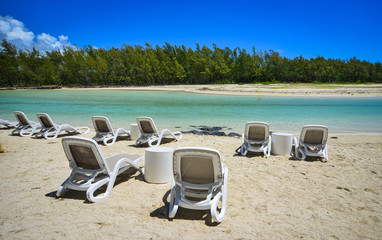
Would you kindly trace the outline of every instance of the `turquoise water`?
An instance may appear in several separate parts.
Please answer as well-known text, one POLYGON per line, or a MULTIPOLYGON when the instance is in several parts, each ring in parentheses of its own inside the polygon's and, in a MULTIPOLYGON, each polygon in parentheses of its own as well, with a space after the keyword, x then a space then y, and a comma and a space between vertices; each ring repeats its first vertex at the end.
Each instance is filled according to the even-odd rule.
POLYGON ((281 97, 230 96, 195 94, 179 92, 146 91, 104 90, 30 90, 0 91, 0 118, 14 121, 13 111, 23 111, 30 120, 37 121, 35 114, 42 112, 48 113, 56 123, 67 123, 75 125, 83 125, 92 126, 91 117, 97 115, 108 117, 114 128, 121 127, 128 128, 131 123, 135 123, 137 116, 149 116, 153 118, 159 130, 166 128, 173 130, 179 128, 183 130, 195 129, 191 126, 205 125, 227 127, 223 129, 226 133, 231 131, 241 133, 247 121, 261 121, 268 122, 272 131, 299 132, 305 124, 321 124, 329 127, 330 132, 345 133, 375 132, 382 133, 382 97, 374 98, 347 98, 281 97))

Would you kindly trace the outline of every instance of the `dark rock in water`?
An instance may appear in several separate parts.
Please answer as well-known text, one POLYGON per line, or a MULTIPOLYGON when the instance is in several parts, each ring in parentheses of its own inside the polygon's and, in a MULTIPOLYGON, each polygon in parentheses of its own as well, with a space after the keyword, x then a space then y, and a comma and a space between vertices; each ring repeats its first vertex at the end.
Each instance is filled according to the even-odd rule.
POLYGON ((175 126, 175 128, 182 128, 179 126, 175 126))
POLYGON ((206 131, 210 131, 213 129, 210 127, 201 125, 201 126, 198 127, 199 130, 206 131))
MULTIPOLYGON (((230 132, 229 134, 224 133, 226 132, 220 131, 224 128, 227 128, 227 127, 220 127, 216 126, 212 127, 203 125, 196 126, 192 125, 188 125, 191 127, 194 127, 198 129, 187 131, 180 131, 184 134, 192 134, 190 133, 197 135, 205 135, 222 136, 226 136, 239 138, 242 136, 239 134, 234 132, 230 132)), ((229 130, 233 128, 229 128, 229 130)))
POLYGON ((199 133, 198 132, 197 130, 191 130, 189 131, 181 131, 182 134, 192 134, 190 133, 195 134, 199 133))
POLYGON ((203 135, 200 131, 194 130, 192 130, 192 133, 198 135, 203 135))
POLYGON ((228 128, 228 130, 232 130, 232 128, 228 128))
POLYGON ((239 138, 242 136, 239 134, 234 132, 230 132, 227 136, 231 137, 235 137, 239 138))
POLYGON ((209 135, 220 136, 225 136, 227 135, 223 132, 217 131, 211 131, 210 130, 209 135))

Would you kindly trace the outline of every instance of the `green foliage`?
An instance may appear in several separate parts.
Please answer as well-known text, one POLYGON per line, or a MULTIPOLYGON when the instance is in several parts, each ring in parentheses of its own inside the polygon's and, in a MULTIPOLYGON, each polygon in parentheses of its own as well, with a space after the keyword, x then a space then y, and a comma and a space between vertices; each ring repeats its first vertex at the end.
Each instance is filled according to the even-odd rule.
POLYGON ((120 48, 105 49, 88 46, 82 48, 76 47, 66 47, 60 51, 56 50, 42 53, 35 49, 18 51, 13 45, 3 39, 0 49, 0 87, 15 87, 52 85, 75 86, 112 86, 145 85, 192 84, 234 84, 244 84, 249 83, 266 84, 299 82, 304 83, 353 83, 382 82, 382 65, 378 62, 374 64, 354 58, 347 60, 334 59, 319 57, 306 59, 301 56, 293 59, 282 57, 279 53, 272 50, 266 51, 257 51, 254 47, 250 53, 244 49, 236 48, 232 50, 227 47, 223 49, 213 44, 213 49, 197 44, 195 49, 178 46, 173 46, 166 42, 164 46, 152 46, 146 42, 145 46, 132 45, 124 45, 120 48))

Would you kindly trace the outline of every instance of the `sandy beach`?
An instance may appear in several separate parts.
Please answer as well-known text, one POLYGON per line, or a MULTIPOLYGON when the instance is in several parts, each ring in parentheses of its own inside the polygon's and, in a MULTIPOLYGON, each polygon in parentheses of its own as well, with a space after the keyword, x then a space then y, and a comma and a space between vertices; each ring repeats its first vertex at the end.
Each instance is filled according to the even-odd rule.
MULTIPOLYGON (((319 97, 317 96, 326 97, 377 97, 382 96, 382 84, 272 84, 268 85, 258 84, 215 84, 211 85, 176 85, 154 86, 128 87, 110 87, 107 89, 143 90, 141 91, 181 91, 193 93, 228 95, 257 96, 310 96, 319 97)), ((93 88, 85 88, 90 90, 101 90, 106 88, 100 87, 93 88)), ((84 88, 78 88, 83 90, 84 88)))
MULTIPOLYGON (((232 137, 200 136, 185 133, 181 141, 162 144, 167 147, 202 146, 220 150, 224 164, 229 168, 227 213, 221 224, 212 224, 209 212, 180 209, 173 220, 167 219, 170 183, 160 184, 151 184, 144 181, 144 177, 138 172, 132 170, 119 176, 110 197, 99 203, 88 203, 84 192, 69 191, 63 198, 56 198, 55 194, 59 186, 71 173, 61 143, 61 137, 54 140, 38 139, 27 137, 10 136, 11 130, 0 130, 0 141, 6 153, 0 153, 0 165, 3 172, 0 176, 1 195, 0 202, 0 239, 382 239, 382 209, 381 205, 382 173, 382 136, 343 136, 331 134, 328 142, 330 162, 325 163, 318 161, 295 161, 289 156, 275 156, 271 155, 269 159, 261 156, 244 157, 235 155, 235 149, 241 144, 241 139, 232 137)), ((106 157, 116 153, 127 153, 144 155, 145 147, 136 148, 133 141, 121 140, 110 146, 99 146, 106 157)), ((91 138, 95 134, 93 129, 83 137, 91 138)))

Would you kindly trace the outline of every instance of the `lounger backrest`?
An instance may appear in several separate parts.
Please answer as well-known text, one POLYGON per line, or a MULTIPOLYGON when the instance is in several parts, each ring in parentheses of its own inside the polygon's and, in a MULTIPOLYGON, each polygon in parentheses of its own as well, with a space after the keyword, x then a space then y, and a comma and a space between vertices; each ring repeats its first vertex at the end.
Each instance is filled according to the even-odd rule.
POLYGON ((93 125, 96 131, 99 132, 113 132, 113 130, 110 122, 108 118, 100 116, 93 116, 92 119, 93 125))
POLYGON ((63 148, 71 166, 73 166, 87 170, 103 170, 109 172, 104 162, 104 158, 97 144, 94 140, 78 137, 66 137, 62 139, 63 148))
POLYGON ((264 141, 269 139, 269 126, 267 123, 261 122, 249 122, 246 124, 245 135, 244 133, 245 138, 250 140, 257 141, 264 141))
POLYGON ((16 117, 20 124, 25 126, 30 125, 30 123, 28 119, 24 113, 23 112, 19 112, 18 111, 14 112, 15 117, 16 117))
POLYGON ((219 152, 215 150, 206 148, 179 148, 174 150, 173 159, 173 169, 174 179, 193 184, 209 184, 217 182, 222 181, 222 167, 221 158, 219 152))
POLYGON ((326 126, 316 125, 308 125, 303 127, 300 138, 300 142, 305 144, 316 145, 325 145, 327 141, 328 133, 328 129, 326 126))
POLYGON ((45 128, 50 128, 54 127, 54 123, 53 122, 49 116, 49 115, 44 113, 40 113, 36 115, 41 125, 45 128))
POLYGON ((137 124, 141 132, 141 133, 148 134, 158 134, 158 132, 154 122, 151 118, 147 117, 138 117, 137 120, 137 124))

